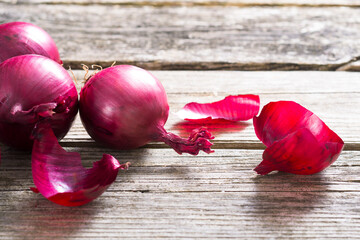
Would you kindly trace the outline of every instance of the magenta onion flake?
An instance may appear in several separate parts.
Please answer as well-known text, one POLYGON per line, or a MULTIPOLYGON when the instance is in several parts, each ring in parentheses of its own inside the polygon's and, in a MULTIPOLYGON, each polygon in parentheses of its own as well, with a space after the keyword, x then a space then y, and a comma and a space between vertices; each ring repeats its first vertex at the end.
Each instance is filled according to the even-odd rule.
POLYGON ((30 189, 36 193, 40 192, 46 198, 55 203, 66 206, 79 206, 87 203, 99 197, 116 179, 119 169, 127 169, 130 163, 120 164, 115 158, 108 154, 104 154, 101 160, 94 163, 92 168, 87 169, 82 166, 80 154, 76 152, 66 152, 59 144, 51 128, 46 124, 37 124, 34 130, 34 142, 32 154, 32 172, 34 183, 36 187, 30 189))
POLYGON ((81 119, 85 128, 89 134, 94 140, 107 146, 119 149, 130 149, 140 147, 151 141, 161 141, 167 144, 180 154, 185 152, 195 155, 201 150, 208 153, 212 152, 210 140, 214 137, 204 128, 196 129, 188 139, 184 139, 172 133, 168 133, 164 128, 169 112, 169 107, 165 91, 161 83, 152 74, 145 70, 134 66, 126 65, 119 65, 102 70, 90 78, 80 92, 80 113, 81 119))
POLYGON ((181 110, 177 112, 177 115, 184 120, 202 123, 211 122, 216 122, 216 120, 241 121, 245 121, 251 119, 258 114, 260 106, 260 99, 258 95, 246 94, 248 95, 230 95, 219 101, 214 102, 210 103, 203 103, 191 102, 186 104, 181 110))
POLYGON ((254 169, 258 174, 265 175, 276 170, 296 174, 307 175, 317 173, 323 170, 332 164, 339 156, 344 146, 343 140, 322 121, 319 117, 309 110, 297 103, 292 101, 280 101, 278 102, 271 102, 264 106, 259 116, 253 118, 255 132, 257 136, 267 147, 263 154, 263 161, 254 169))

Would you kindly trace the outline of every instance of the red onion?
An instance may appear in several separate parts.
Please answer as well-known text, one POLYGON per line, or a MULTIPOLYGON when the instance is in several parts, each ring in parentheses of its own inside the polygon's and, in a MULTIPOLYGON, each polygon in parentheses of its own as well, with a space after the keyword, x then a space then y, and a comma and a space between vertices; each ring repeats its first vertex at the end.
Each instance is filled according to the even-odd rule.
POLYGON ((140 147, 151 141, 162 141, 169 145, 180 154, 184 152, 196 155, 201 150, 210 153, 212 144, 207 140, 212 138, 211 134, 205 129, 196 129, 188 139, 183 139, 171 133, 166 132, 164 125, 168 119, 169 107, 165 91, 161 83, 152 75, 148 71, 134 66, 124 65, 119 65, 102 70, 90 78, 82 89, 80 95, 80 113, 81 119, 88 133, 94 140, 114 148, 121 149, 130 149, 140 147))
POLYGON ((119 169, 128 169, 129 163, 120 165, 118 161, 110 155, 104 154, 102 159, 94 163, 92 169, 86 169, 82 166, 80 154, 76 152, 67 152, 59 145, 55 136, 50 127, 47 127, 46 124, 39 124, 34 131, 34 136, 35 140, 33 145, 32 158, 32 170, 33 180, 36 187, 31 189, 36 193, 40 192, 45 197, 55 203, 66 206, 79 206, 87 203, 97 198, 115 181, 119 169))
POLYGON ((258 114, 260 105, 260 100, 258 95, 238 95, 234 96, 230 95, 222 100, 216 102, 208 103, 199 103, 193 102, 186 104, 180 111, 176 112, 179 117, 189 121, 198 122, 213 122, 216 120, 241 121, 243 121, 251 119, 258 114))
POLYGON ((37 123, 44 119, 50 119, 52 128, 59 139, 65 136, 72 124, 78 109, 78 100, 77 91, 71 77, 63 67, 51 59, 38 55, 23 55, 15 57, 9 59, 0 64, 0 141, 11 146, 22 149, 31 149, 32 143, 33 142, 30 138, 32 130, 37 123))
POLYGON ((28 54, 36 54, 44 56, 49 58, 61 64, 63 63, 60 59, 58 50, 53 39, 49 35, 49 34, 39 27, 34 25, 30 23, 22 22, 11 22, 9 23, 5 23, 0 25, 0 63, 12 57, 17 56, 28 54))
POLYGON ((281 101, 279 102, 271 102, 264 107, 258 117, 254 117, 254 127, 257 136, 267 147, 263 154, 263 160, 254 170, 259 174, 264 175, 275 170, 297 174, 307 175, 316 173, 321 171, 332 164, 339 156, 344 146, 342 139, 334 132, 318 117, 313 113, 295 102, 289 101, 281 101))

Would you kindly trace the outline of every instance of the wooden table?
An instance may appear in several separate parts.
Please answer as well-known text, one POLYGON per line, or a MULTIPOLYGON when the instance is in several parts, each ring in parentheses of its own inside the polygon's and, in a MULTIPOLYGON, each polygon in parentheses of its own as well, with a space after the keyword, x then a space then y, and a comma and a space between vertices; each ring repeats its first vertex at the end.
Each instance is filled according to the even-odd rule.
POLYGON ((65 67, 71 66, 78 78, 82 78, 81 64, 99 64, 105 67, 116 61, 120 64, 134 64, 150 70, 163 84, 168 94, 171 113, 165 128, 185 137, 193 126, 177 118, 174 113, 189 101, 208 102, 218 100, 230 94, 259 94, 262 106, 271 101, 284 100, 296 101, 317 114, 345 141, 345 149, 337 161, 330 167, 319 174, 304 176, 281 173, 259 176, 252 170, 262 160, 263 144, 256 138, 251 121, 223 126, 207 126, 214 132, 214 153, 195 156, 177 154, 162 143, 151 143, 140 149, 129 151, 119 151, 103 148, 90 139, 78 119, 61 144, 67 151, 80 151, 85 166, 89 167, 105 153, 110 153, 122 162, 130 161, 132 165, 128 171, 120 173, 115 183, 98 199, 84 206, 69 208, 56 205, 30 190, 32 183, 30 153, 20 152, 1 145, 0 188, 0 239, 174 239, 307 238, 311 239, 332 238, 360 238, 360 74, 355 71, 360 71, 360 0, 214 0, 155 0, 151 1, 135 0, 0 0, 0 23, 14 21, 29 21, 47 30, 58 45, 65 67))

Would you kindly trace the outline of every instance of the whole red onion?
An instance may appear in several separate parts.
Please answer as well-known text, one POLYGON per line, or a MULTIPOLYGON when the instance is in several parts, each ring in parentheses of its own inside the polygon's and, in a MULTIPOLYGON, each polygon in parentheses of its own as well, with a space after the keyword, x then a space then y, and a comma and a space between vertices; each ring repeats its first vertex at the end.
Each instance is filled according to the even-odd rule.
POLYGON ((61 64, 62 62, 60 59, 58 50, 53 40, 48 33, 39 27, 34 25, 30 23, 22 22, 12 22, 8 23, 0 24, 0 63, 12 57, 21 55, 30 54, 36 54, 44 56, 49 58, 61 64))
POLYGON ((0 141, 11 146, 22 149, 30 149, 33 141, 30 138, 32 130, 37 123, 42 120, 48 119, 55 134, 59 139, 65 136, 69 129, 76 115, 78 108, 78 98, 76 89, 73 80, 63 67, 49 58, 38 55, 24 55, 11 58, 0 64, 0 141))
POLYGON ((169 107, 165 91, 161 83, 151 74, 145 70, 134 66, 126 65, 119 65, 102 70, 90 78, 82 89, 80 95, 80 115, 83 123, 88 133, 94 140, 114 148, 121 149, 130 149, 140 147, 151 141, 162 141, 171 146, 176 151, 180 154, 184 152, 197 155, 200 150, 210 153, 212 144, 207 140, 212 138, 211 134, 204 129, 196 129, 187 140, 179 137, 174 134, 166 132, 164 125, 168 119, 169 107))

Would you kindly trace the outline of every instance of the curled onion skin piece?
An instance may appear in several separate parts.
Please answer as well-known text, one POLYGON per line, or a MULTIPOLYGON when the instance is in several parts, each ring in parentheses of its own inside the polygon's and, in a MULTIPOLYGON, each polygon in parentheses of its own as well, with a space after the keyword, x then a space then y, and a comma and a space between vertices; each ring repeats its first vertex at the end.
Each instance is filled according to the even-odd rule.
POLYGON ((17 56, 29 54, 36 54, 44 56, 49 58, 61 64, 63 63, 60 59, 59 53, 55 43, 48 33, 41 28, 33 24, 25 22, 8 22, 0 25, 0 63, 12 57, 17 56))
POLYGON ((208 103, 200 103, 192 102, 185 105, 181 110, 177 112, 177 115, 184 120, 193 121, 208 122, 213 120, 222 119, 232 121, 245 121, 251 119, 258 114, 260 106, 260 99, 258 95, 253 95, 249 94, 247 95, 231 95, 226 97, 222 100, 216 102, 208 103))
POLYGON ((74 83, 71 77, 63 67, 51 59, 38 55, 23 55, 8 59, 0 64, 0 141, 7 145, 20 149, 31 149, 32 145, 31 133, 36 123, 43 119, 50 119, 52 128, 58 139, 63 138, 70 128, 78 110, 78 94, 74 83))
POLYGON ((275 170, 296 174, 307 175, 317 173, 329 166, 338 158, 344 146, 343 140, 334 132, 317 116, 309 110, 294 102, 290 101, 281 101, 277 102, 272 102, 264 106, 259 116, 253 119, 255 131, 257 136, 267 147, 263 154, 263 161, 254 169, 258 174, 265 175, 275 170))
POLYGON ((169 112, 169 107, 165 90, 160 82, 152 74, 145 70, 131 65, 118 65, 103 70, 97 73, 88 80, 80 93, 80 116, 84 126, 88 133, 94 140, 107 146, 118 149, 130 149, 137 148, 146 144, 151 141, 161 141, 167 144, 180 154, 185 153, 196 155, 202 150, 208 153, 212 152, 211 147, 212 143, 208 140, 214 138, 205 128, 195 129, 191 136, 187 139, 182 138, 165 130, 164 126, 167 120, 169 112))
POLYGON ((45 127, 41 125, 34 130, 34 142, 32 154, 32 170, 33 180, 36 188, 31 188, 32 191, 41 193, 44 197, 57 204, 65 206, 78 206, 86 204, 100 196, 116 179, 119 169, 127 169, 130 163, 120 164, 115 158, 108 154, 104 154, 101 160, 94 163, 92 168, 87 169, 82 166, 80 154, 76 152, 66 152, 59 144, 53 132, 50 127, 45 127))

